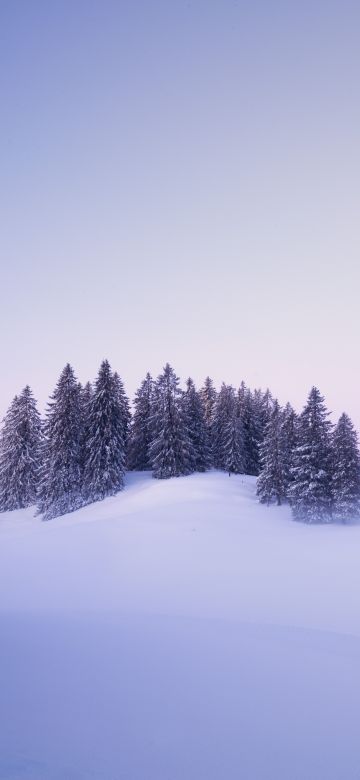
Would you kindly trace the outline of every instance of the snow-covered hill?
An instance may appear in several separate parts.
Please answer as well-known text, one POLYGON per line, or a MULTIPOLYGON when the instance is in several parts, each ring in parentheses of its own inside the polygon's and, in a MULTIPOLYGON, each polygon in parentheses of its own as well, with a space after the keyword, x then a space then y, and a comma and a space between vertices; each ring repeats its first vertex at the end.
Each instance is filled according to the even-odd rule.
POLYGON ((360 526, 304 526, 292 522, 288 508, 265 508, 256 503, 254 479, 213 473, 160 482, 145 474, 128 474, 126 490, 118 496, 44 524, 29 511, 0 515, 0 780, 210 780, 358 780, 360 773, 358 730, 360 710, 360 554, 360 526))

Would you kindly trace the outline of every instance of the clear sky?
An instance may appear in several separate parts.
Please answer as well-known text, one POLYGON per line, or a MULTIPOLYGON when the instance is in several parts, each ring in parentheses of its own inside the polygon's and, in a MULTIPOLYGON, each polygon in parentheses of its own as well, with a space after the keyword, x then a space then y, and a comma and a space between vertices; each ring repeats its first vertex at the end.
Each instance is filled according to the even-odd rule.
POLYGON ((0 6, 1 350, 0 414, 4 412, 14 394, 29 382, 42 407, 65 362, 71 361, 81 382, 94 377, 105 355, 122 376, 130 396, 148 369, 155 377, 168 360, 184 380, 189 373, 200 384, 206 375, 238 385, 243 378, 249 386, 269 386, 282 402, 289 400, 300 409, 311 385, 317 383, 335 415, 346 409, 360 428, 359 286, 360 234, 360 6, 358 0, 282 0, 22 0, 1 0, 0 6))

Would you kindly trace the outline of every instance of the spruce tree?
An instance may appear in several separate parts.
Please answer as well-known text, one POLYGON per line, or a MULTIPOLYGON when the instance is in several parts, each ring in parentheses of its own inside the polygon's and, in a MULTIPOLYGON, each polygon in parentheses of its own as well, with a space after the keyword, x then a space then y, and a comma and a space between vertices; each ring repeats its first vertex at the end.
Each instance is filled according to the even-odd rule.
POLYGON ((292 475, 293 481, 289 493, 294 519, 301 520, 308 523, 319 523, 331 521, 332 501, 332 466, 330 434, 332 426, 328 419, 328 415, 323 398, 317 388, 313 387, 309 395, 307 403, 299 419, 297 434, 298 438, 293 457, 292 475))
POLYGON ((88 381, 82 388, 80 384, 80 394, 81 405, 82 407, 85 421, 88 413, 89 407, 93 394, 93 389, 92 384, 88 381))
POLYGON ((213 465, 213 429, 212 431, 214 413, 217 396, 216 390, 214 387, 213 380, 208 376, 205 380, 204 386, 201 388, 200 393, 204 411, 204 416, 211 454, 212 462, 213 465))
POLYGON ((293 480, 292 472, 293 456, 297 442, 297 427, 298 419, 295 411, 289 402, 282 411, 282 435, 284 458, 284 478, 286 497, 290 501, 291 487, 293 480))
POLYGON ((285 454, 282 420, 282 411, 276 399, 272 405, 272 410, 265 428, 265 435, 260 450, 260 455, 261 471, 257 481, 257 494, 261 503, 265 503, 268 505, 274 502, 279 506, 283 503, 286 497, 285 454))
POLYGON ((158 478, 166 478, 188 474, 192 471, 192 450, 189 432, 187 427, 186 420, 181 401, 182 395, 179 385, 179 380, 171 366, 167 363, 162 373, 158 378, 155 386, 152 418, 151 422, 153 438, 149 448, 149 454, 153 469, 153 477, 158 478))
POLYGON ((358 447, 357 434, 351 420, 344 412, 339 419, 332 436, 333 460, 332 491, 333 495, 333 512, 334 518, 344 523, 359 517, 360 511, 360 459, 358 447))
POLYGON ((186 384, 186 391, 183 396, 182 404, 186 423, 189 434, 191 446, 189 451, 191 470, 199 472, 203 472, 210 468, 212 464, 212 458, 208 432, 205 420, 205 413, 201 395, 197 391, 193 380, 189 378, 186 384))
POLYGON ((88 417, 89 415, 90 405, 93 395, 93 389, 92 385, 89 381, 82 387, 79 383, 80 393, 81 426, 80 447, 81 475, 81 483, 84 468, 85 460, 86 441, 88 417))
POLYGON ((44 459, 41 474, 38 499, 38 512, 42 514, 45 520, 73 511, 82 506, 81 483, 81 460, 82 416, 80 390, 71 366, 67 364, 63 370, 50 401, 48 407, 44 429, 45 440, 43 450, 44 459))
POLYGON ((0 440, 0 510, 4 511, 25 508, 36 503, 41 461, 41 420, 30 387, 26 386, 20 395, 15 397, 6 416, 0 440))
POLYGON ((234 412, 235 399, 234 398, 234 390, 231 386, 227 385, 223 382, 217 397, 213 413, 212 433, 213 439, 213 452, 214 464, 217 469, 225 470, 227 431, 227 425, 234 412))
POLYGON ((123 382, 118 373, 116 371, 113 376, 114 389, 118 399, 119 407, 121 411, 122 422, 123 426, 124 436, 125 453, 127 453, 128 449, 129 438, 131 421, 131 416, 129 400, 126 394, 123 382))
POLYGON ((234 388, 223 383, 217 398, 213 415, 213 443, 214 463, 217 468, 233 473, 244 473, 244 441, 243 422, 240 415, 240 411, 235 394, 234 388))
POLYGON ((243 386, 239 390, 238 403, 240 410, 239 414, 242 422, 244 456, 243 455, 245 473, 254 476, 258 476, 260 471, 260 446, 261 436, 259 428, 258 399, 253 396, 250 389, 243 386))
POLYGON ((244 473, 244 440, 242 422, 236 411, 236 407, 235 405, 232 413, 225 425, 224 430, 224 451, 223 468, 230 474, 232 473, 237 474, 244 473))
POLYGON ((103 499, 108 496, 114 495, 124 487, 126 452, 127 419, 122 394, 119 390, 119 379, 112 374, 109 362, 105 359, 100 367, 89 409, 88 420, 86 428, 86 438, 83 481, 83 494, 86 501, 91 502, 103 499))
POLYGON ((149 454, 149 449, 152 438, 151 422, 152 423, 154 384, 151 376, 148 372, 145 378, 136 393, 134 401, 134 412, 130 432, 130 436, 128 460, 128 467, 132 470, 151 470, 152 466, 149 454))

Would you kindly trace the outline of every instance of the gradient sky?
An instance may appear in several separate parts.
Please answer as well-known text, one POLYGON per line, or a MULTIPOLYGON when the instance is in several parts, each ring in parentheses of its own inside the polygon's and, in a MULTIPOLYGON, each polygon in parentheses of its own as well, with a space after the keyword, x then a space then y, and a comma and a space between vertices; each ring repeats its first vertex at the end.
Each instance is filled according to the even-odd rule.
POLYGON ((71 361, 81 382, 94 377, 103 356, 119 371, 131 396, 148 369, 155 377, 168 360, 184 380, 189 373, 200 384, 208 373, 215 381, 269 387, 283 404, 287 399, 300 409, 311 385, 317 383, 335 415, 346 409, 360 429, 359 312, 360 208, 360 6, 358 1, 186 0, 0 0, 1 196, 1 353, 0 414, 4 412, 14 394, 29 382, 42 408, 65 362, 71 361))

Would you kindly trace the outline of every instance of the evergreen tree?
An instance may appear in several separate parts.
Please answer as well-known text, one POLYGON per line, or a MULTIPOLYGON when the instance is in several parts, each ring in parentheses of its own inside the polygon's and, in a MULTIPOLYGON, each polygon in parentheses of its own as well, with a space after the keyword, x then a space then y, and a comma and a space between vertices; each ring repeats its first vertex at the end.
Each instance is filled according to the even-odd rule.
POLYGON ((43 451, 44 455, 38 498, 38 512, 42 514, 45 520, 76 510, 82 505, 81 486, 81 455, 82 417, 80 391, 71 366, 67 364, 62 372, 49 404, 44 429, 45 439, 43 451))
POLYGON ((242 423, 243 439, 243 452, 244 470, 247 475, 258 476, 260 471, 260 446, 261 436, 259 428, 259 420, 257 399, 252 396, 251 390, 242 385, 240 389, 238 397, 239 413, 242 423))
POLYGON ((183 403, 184 415, 190 439, 191 447, 189 451, 191 471, 203 472, 210 468, 212 463, 212 458, 208 432, 205 420, 205 415, 203 403, 200 393, 196 391, 193 380, 189 378, 186 385, 186 391, 183 396, 183 403))
POLYGON ((39 479, 41 451, 41 420, 30 387, 26 386, 19 397, 15 397, 5 418, 0 441, 0 510, 4 511, 24 508, 35 504, 39 479))
POLYGON ((116 371, 113 376, 114 389, 118 399, 119 406, 121 413, 124 435, 125 451, 127 454, 128 448, 129 436, 130 432, 131 420, 131 416, 129 400, 125 392, 124 385, 118 373, 116 371))
POLYGON ((343 413, 339 420, 332 437, 333 455, 333 474, 332 478, 333 508, 334 517, 343 522, 359 517, 360 511, 360 460, 358 447, 357 434, 351 421, 347 414, 343 413))
POLYGON ((241 418, 237 415, 235 405, 233 412, 225 425, 224 432, 224 456, 223 467, 229 474, 233 473, 237 474, 244 473, 244 441, 242 423, 241 418))
POLYGON ((212 433, 213 437, 213 452, 214 464, 217 469, 225 470, 227 427, 228 422, 231 418, 234 412, 234 391, 232 387, 223 382, 217 397, 215 406, 213 412, 212 433))
POLYGON ((179 385, 179 380, 174 371, 167 363, 162 373, 158 378, 155 386, 152 421, 151 421, 153 438, 149 450, 149 454, 153 469, 153 476, 157 478, 166 478, 192 473, 192 451, 189 432, 187 428, 185 416, 181 403, 182 395, 179 385))
MULTIPOLYGON (((85 462, 86 443, 87 427, 90 405, 93 395, 93 389, 92 384, 88 381, 83 388, 79 382, 80 396, 81 424, 80 449, 81 476, 83 473, 85 462)), ((81 477, 81 483, 82 481, 82 476, 81 477)))
POLYGON ((313 387, 309 395, 307 403, 299 419, 298 430, 298 441, 293 456, 292 476, 293 480, 289 493, 294 518, 308 523, 327 522, 331 521, 332 497, 332 468, 330 435, 332 426, 328 419, 328 415, 323 398, 317 388, 313 387))
POLYGON ((151 470, 152 466, 149 454, 149 449, 152 438, 152 434, 151 425, 153 409, 153 381, 151 376, 148 372, 145 378, 136 393, 134 401, 134 413, 130 433, 130 439, 128 461, 128 467, 132 470, 151 470))
POLYGON ((244 473, 244 444, 243 423, 233 387, 223 383, 217 398, 213 418, 213 449, 215 466, 230 473, 244 473))
POLYGON ((80 384, 80 393, 81 407, 82 405, 84 419, 86 420, 89 408, 93 395, 93 389, 92 384, 88 381, 82 388, 80 384))
POLYGON ((263 392, 259 389, 254 391, 254 405, 256 410, 257 416, 258 441, 259 445, 259 452, 262 445, 270 418, 273 410, 274 400, 269 389, 263 392))
POLYGON ((214 413, 217 396, 216 388, 215 390, 211 377, 206 377, 204 385, 201 389, 200 394, 204 411, 204 416, 212 459, 212 465, 213 463, 213 429, 212 431, 214 413))
POLYGON ((289 501, 291 493, 291 487, 293 480, 292 472, 293 456, 297 442, 297 423, 298 421, 296 413, 290 403, 287 403, 282 412, 282 435, 284 458, 284 478, 286 497, 289 501))
POLYGON ((284 458, 285 454, 282 420, 282 412, 276 399, 272 406, 272 410, 265 428, 265 435, 260 450, 261 471, 257 483, 257 494, 261 503, 269 504, 275 501, 280 506, 286 497, 285 460, 284 458))
POLYGON ((124 487, 126 432, 127 434, 125 406, 119 387, 119 378, 114 378, 109 363, 106 359, 101 364, 90 404, 86 432, 85 458, 83 480, 83 493, 87 502, 93 502, 115 494, 124 487))

